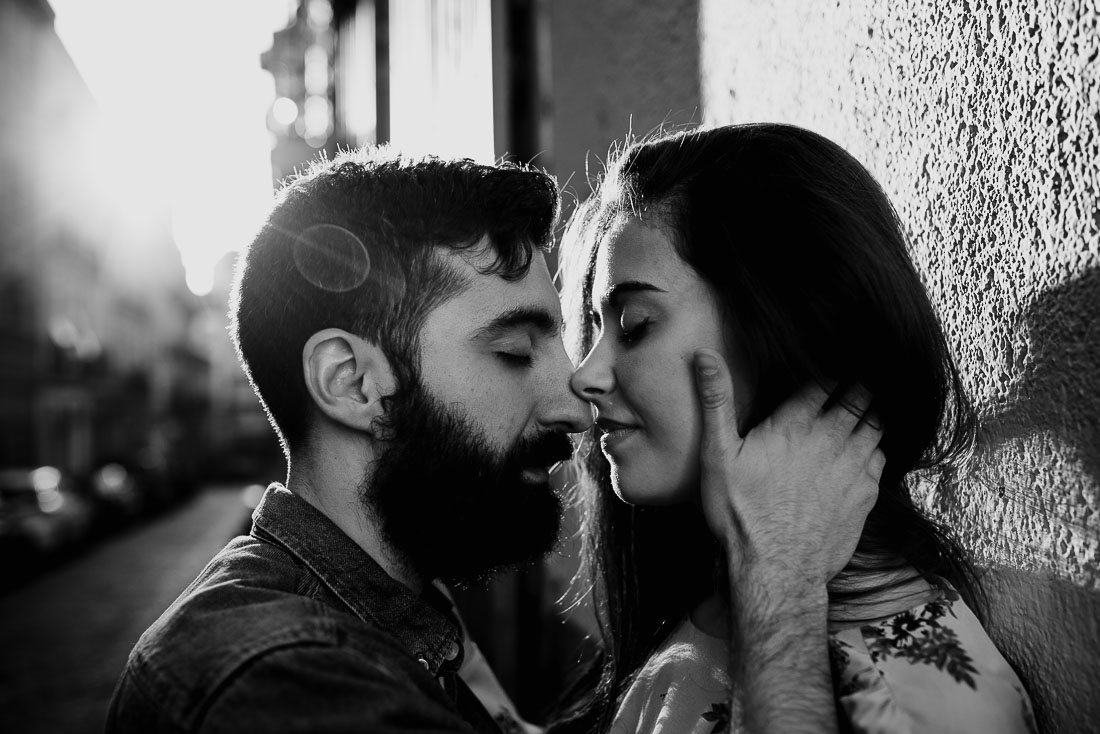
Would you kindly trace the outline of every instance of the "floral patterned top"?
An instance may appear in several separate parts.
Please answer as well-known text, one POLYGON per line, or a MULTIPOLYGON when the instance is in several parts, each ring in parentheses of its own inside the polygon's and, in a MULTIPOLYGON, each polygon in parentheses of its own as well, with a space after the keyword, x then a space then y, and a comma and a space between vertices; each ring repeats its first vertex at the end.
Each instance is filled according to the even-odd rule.
MULTIPOLYGON (((975 616, 954 591, 939 592, 932 600, 872 623, 831 632, 829 641, 839 713, 853 732, 922 734, 964 732, 996 732, 1000 734, 1033 734, 1037 731, 1029 698, 1018 678, 987 635, 975 616)), ((718 734, 738 731, 727 672, 728 646, 725 639, 708 635, 686 618, 640 670, 625 695, 611 727, 611 733, 694 734, 718 734)))

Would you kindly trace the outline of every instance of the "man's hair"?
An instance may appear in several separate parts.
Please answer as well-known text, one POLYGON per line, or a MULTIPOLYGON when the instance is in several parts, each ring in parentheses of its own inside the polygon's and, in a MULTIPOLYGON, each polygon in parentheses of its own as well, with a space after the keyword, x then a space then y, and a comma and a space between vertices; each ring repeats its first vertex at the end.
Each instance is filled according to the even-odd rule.
POLYGON ((302 350, 307 340, 321 329, 338 328, 376 343, 388 357, 396 378, 398 396, 418 369, 419 332, 428 313, 464 289, 464 280, 439 255, 440 247, 458 251, 472 248, 486 236, 496 256, 492 265, 480 272, 512 280, 525 276, 536 250, 549 247, 558 214, 559 198, 555 180, 543 171, 506 162, 486 166, 467 159, 410 158, 382 146, 344 152, 331 161, 319 160, 284 186, 262 228, 238 261, 229 312, 232 339, 242 365, 288 457, 307 438, 311 406, 302 371, 302 350))

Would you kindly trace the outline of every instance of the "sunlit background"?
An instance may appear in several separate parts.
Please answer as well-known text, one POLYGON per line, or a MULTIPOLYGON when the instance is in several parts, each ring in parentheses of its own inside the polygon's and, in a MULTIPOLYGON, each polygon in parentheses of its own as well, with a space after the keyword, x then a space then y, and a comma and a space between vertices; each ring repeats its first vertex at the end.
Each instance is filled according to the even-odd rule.
POLYGON ((9 175, 0 180, 4 238, 0 274, 13 373, 0 403, 0 466, 42 463, 84 477, 104 464, 181 449, 197 464, 241 473, 278 460, 278 446, 234 356, 225 330, 227 300, 236 255, 259 229, 279 186, 310 162, 355 146, 385 142, 413 154, 432 153, 490 161, 509 152, 531 154, 532 145, 511 145, 514 130, 527 126, 510 101, 523 84, 505 28, 522 3, 498 7, 495 26, 490 0, 182 0, 3 0, 0 4, 0 36, 3 46, 0 152, 9 175))
POLYGON ((103 153, 103 165, 97 167, 105 186, 111 187, 136 210, 156 209, 162 196, 170 206, 172 236, 181 253, 188 287, 199 296, 212 290, 214 265, 226 252, 240 247, 262 219, 271 197, 270 144, 264 121, 274 99, 273 78, 256 64, 260 53, 270 47, 273 32, 286 26, 298 4, 284 0, 200 0, 172 3, 133 0, 53 0, 57 33, 103 113, 102 119, 88 125, 86 132, 103 153), (127 141, 123 150, 111 150, 109 143, 122 133, 127 141))
MULTIPOLYGON (((376 101, 358 90, 374 88, 374 14, 365 6, 349 24, 348 35, 358 40, 340 60, 339 74, 332 66, 332 7, 327 0, 313 0, 305 5, 306 28, 316 34, 302 54, 304 96, 277 96, 273 74, 289 73, 282 65, 266 71, 256 62, 272 46, 273 34, 289 26, 300 9, 297 0, 198 0, 172 3, 135 0, 53 0, 56 31, 103 113, 102 120, 89 121, 84 133, 103 156, 96 175, 135 210, 154 210, 165 200, 170 205, 172 236, 182 256, 188 288, 197 295, 206 295, 213 289, 215 264, 228 252, 240 248, 261 222, 272 196, 270 153, 278 141, 272 129, 294 129, 314 149, 324 149, 334 131, 330 90, 334 76, 349 104, 345 116, 351 144, 376 140, 376 101), (105 145, 123 131, 128 142, 122 151, 105 145)), ((435 3, 414 0, 393 4, 391 12, 392 46, 391 143, 409 151, 493 159, 493 139, 490 18, 487 0, 452 5, 440 21, 457 32, 441 35, 434 54, 422 52, 433 45, 435 3), (455 117, 448 110, 467 109, 473 114, 455 117)))
POLYGON ((0 468, 47 467, 96 488, 119 467, 184 460, 207 475, 262 475, 281 462, 274 436, 240 369, 226 333, 226 307, 236 255, 258 231, 280 185, 311 162, 357 146, 386 143, 410 153, 470 157, 487 162, 506 155, 528 160, 538 155, 536 86, 529 83, 536 64, 538 2, 496 3, 487 0, 0 0, 0 212, 0 343, 4 357, 0 362, 0 468))

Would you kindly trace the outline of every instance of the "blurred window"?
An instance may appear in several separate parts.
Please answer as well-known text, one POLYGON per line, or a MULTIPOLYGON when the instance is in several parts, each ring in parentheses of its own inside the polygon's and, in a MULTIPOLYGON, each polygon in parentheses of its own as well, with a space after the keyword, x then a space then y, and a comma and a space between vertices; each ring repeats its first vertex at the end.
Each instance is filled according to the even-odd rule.
POLYGON ((335 74, 336 95, 340 128, 344 137, 349 143, 358 146, 377 142, 378 112, 377 108, 376 19, 374 0, 360 0, 355 11, 343 22, 338 30, 338 53, 335 74))
POLYGON ((403 0, 390 4, 390 115, 391 141, 397 147, 414 154, 433 153, 445 156, 469 157, 485 162, 494 160, 491 15, 490 0, 403 0))

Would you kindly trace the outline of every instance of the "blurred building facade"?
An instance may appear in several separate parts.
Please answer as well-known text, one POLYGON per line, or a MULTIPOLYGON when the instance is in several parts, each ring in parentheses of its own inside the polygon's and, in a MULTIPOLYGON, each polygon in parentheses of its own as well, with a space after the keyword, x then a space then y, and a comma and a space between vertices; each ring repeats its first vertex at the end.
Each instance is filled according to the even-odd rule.
POLYGON ((345 141, 346 131, 334 129, 335 86, 333 82, 334 50, 336 38, 332 5, 327 2, 301 2, 292 23, 274 35, 272 46, 261 58, 261 66, 273 76, 276 98, 266 122, 274 137, 272 155, 273 180, 277 183, 290 175, 305 162, 322 152, 331 157, 345 141))
POLYGON ((128 202, 125 191, 142 184, 140 165, 127 157, 124 130, 107 130, 94 100, 53 29, 53 12, 45 0, 17 0, 0 4, 0 158, 5 172, 0 192, 0 466, 52 465, 79 479, 106 460, 136 464, 163 461, 173 446, 186 445, 196 461, 206 449, 203 428, 209 408, 209 361, 204 346, 193 339, 192 321, 201 306, 186 288, 180 258, 171 238, 168 203, 128 202))

